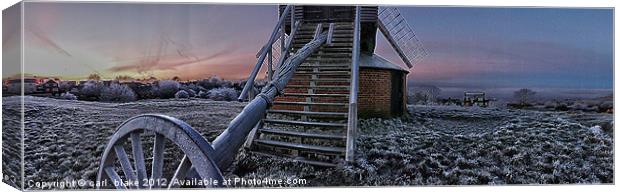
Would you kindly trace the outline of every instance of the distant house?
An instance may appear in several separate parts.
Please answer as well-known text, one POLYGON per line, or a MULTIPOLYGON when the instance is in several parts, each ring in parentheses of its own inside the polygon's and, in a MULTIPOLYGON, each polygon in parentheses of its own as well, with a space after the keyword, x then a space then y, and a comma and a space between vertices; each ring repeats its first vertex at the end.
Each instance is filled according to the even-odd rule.
MULTIPOLYGON (((32 77, 28 77, 23 79, 23 88, 24 94, 31 94, 36 92, 37 90, 37 85, 40 84, 41 80, 37 78, 32 77)), ((17 79, 12 79, 8 80, 7 88, 7 92, 13 94, 21 94, 22 92, 22 79, 16 78, 17 79)))
POLYGON ((483 92, 464 92, 463 105, 464 106, 474 106, 474 105, 482 107, 488 107, 490 99, 486 99, 486 94, 483 92))
POLYGON ((44 93, 49 94, 56 95, 60 94, 59 88, 59 84, 57 81, 50 79, 42 83, 37 86, 37 92, 40 93, 44 93))

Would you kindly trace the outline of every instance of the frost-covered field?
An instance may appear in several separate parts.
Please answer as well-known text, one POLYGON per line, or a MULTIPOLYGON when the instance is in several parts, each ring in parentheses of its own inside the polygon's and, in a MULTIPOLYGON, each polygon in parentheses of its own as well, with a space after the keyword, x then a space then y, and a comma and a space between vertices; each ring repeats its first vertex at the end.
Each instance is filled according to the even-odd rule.
POLYGON ((409 108, 413 115, 393 120, 372 119, 362 120, 359 125, 361 131, 356 152, 356 163, 339 169, 323 169, 291 162, 253 156, 242 158, 237 169, 239 174, 245 177, 304 178, 313 186, 388 185, 407 185, 526 184, 592 183, 613 183, 613 133, 601 130, 611 130, 613 118, 610 114, 569 113, 526 111, 511 111, 503 109, 488 109, 432 106, 413 106, 409 108))
MULTIPOLYGON (((95 180, 101 155, 110 137, 120 123, 133 116, 146 113, 156 113, 168 115, 183 120, 202 133, 205 138, 212 140, 224 130, 235 115, 241 111, 243 104, 236 102, 219 102, 199 99, 193 100, 152 100, 127 103, 108 103, 64 100, 36 97, 25 97, 25 114, 26 118, 25 133, 25 180, 27 188, 29 180, 35 181, 86 180, 95 180)), ((19 140, 19 126, 8 126, 7 123, 17 124, 19 120, 19 97, 3 97, 3 138, 16 138, 12 140, 19 140)), ((3 165, 5 173, 16 172, 19 176, 19 170, 13 168, 19 168, 19 157, 7 162, 7 156, 4 156, 3 165)), ((4 142, 2 151, 16 151, 19 155, 19 149, 13 149, 17 146, 4 142)), ((179 158, 172 155, 168 155, 169 158, 179 158)))
MULTIPOLYGON (((320 168, 282 159, 254 155, 241 151, 235 168, 226 177, 289 179, 298 178, 306 179, 309 186, 408 185, 506 184, 573 183, 613 183, 613 140, 611 130, 613 117, 609 114, 524 111, 449 107, 411 106, 412 115, 395 119, 371 119, 361 120, 356 157, 356 162, 348 166, 337 168, 320 168)), ((60 100, 25 96, 26 117, 25 144, 25 180, 43 181, 80 179, 95 180, 99 158, 109 138, 120 123, 130 117, 145 113, 161 113, 186 121, 211 141, 219 134, 242 108, 244 104, 235 102, 221 102, 198 99, 188 100, 151 100, 126 103, 108 103, 60 100)), ((8 141, 19 141, 19 130, 18 123, 19 97, 3 97, 3 144, 4 156, 3 165, 5 174, 18 174, 19 161, 12 161, 7 155, 19 154, 18 145, 9 145, 8 141)))

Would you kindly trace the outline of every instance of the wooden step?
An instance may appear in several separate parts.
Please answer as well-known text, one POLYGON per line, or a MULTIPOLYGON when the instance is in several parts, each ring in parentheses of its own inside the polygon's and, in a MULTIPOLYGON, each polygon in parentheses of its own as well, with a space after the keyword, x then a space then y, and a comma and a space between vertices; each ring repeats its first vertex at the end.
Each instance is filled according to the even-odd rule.
POLYGON ((338 140, 342 140, 346 139, 346 136, 342 135, 336 135, 322 134, 312 133, 300 132, 283 130, 273 129, 260 129, 259 131, 264 134, 281 135, 298 137, 307 138, 323 139, 338 140))
POLYGON ((309 85, 288 85, 284 88, 291 89, 328 89, 347 90, 351 87, 349 86, 343 85, 345 86, 337 85, 313 85, 315 86, 309 85))
MULTIPOLYGON (((330 53, 342 53, 346 52, 347 53, 351 53, 352 51, 352 47, 335 47, 323 46, 325 47, 321 47, 319 50, 324 52, 325 53, 329 52, 330 53)), ((297 49, 299 49, 298 47, 297 49)))
MULTIPOLYGON (((352 53, 352 47, 334 47, 324 46, 319 48, 319 51, 321 51, 324 53, 352 53)), ((304 46, 299 46, 297 47, 293 47, 294 50, 292 51, 297 50, 304 46)))
POLYGON ((334 127, 343 128, 347 126, 347 124, 339 123, 318 122, 300 121, 288 120, 270 119, 264 119, 264 123, 281 124, 296 125, 303 126, 322 127, 334 127))
POLYGON ((267 140, 257 139, 256 138, 255 143, 260 144, 278 147, 294 149, 299 150, 304 150, 321 152, 339 154, 346 152, 344 148, 336 147, 330 147, 311 145, 295 143, 267 140))
MULTIPOLYGON (((310 79, 297 79, 297 77, 291 79, 290 82, 303 83, 315 82, 320 83, 350 83, 350 78, 328 78, 310 79)), ((289 84, 293 84, 295 83, 291 83, 289 84)))
POLYGON ((310 60, 311 61, 321 60, 322 61, 328 61, 332 62, 335 61, 346 63, 351 63, 352 59, 352 57, 346 56, 328 56, 318 55, 314 55, 307 58, 306 57, 306 61, 310 60))
POLYGON ((305 111, 285 110, 269 110, 266 112, 270 113, 287 114, 301 115, 314 116, 330 116, 347 117, 348 115, 347 113, 333 112, 321 112, 305 111))
MULTIPOLYGON (((352 31, 354 30, 354 26, 351 24, 334 24, 334 30, 345 30, 352 31)), ((298 29, 303 30, 315 30, 318 25, 318 23, 314 24, 307 24, 303 25, 298 29)), ((324 30, 328 30, 329 28, 330 23, 324 23, 323 22, 322 27, 324 30)))
MULTIPOLYGON (((353 38, 353 33, 349 34, 333 34, 333 38, 353 38)), ((314 37, 313 33, 311 36, 310 34, 298 35, 296 33, 295 38, 295 39, 300 38, 312 38, 314 37)))
POLYGON ((306 105, 313 106, 311 105, 320 106, 348 106, 348 104, 344 103, 325 103, 307 102, 297 102, 279 101, 274 101, 274 104, 279 105, 306 105))
MULTIPOLYGON (((353 41, 353 39, 351 38, 344 38, 340 37, 338 38, 332 38, 332 44, 335 43, 352 43, 353 41)), ((301 42, 309 42, 315 38, 313 37, 301 37, 294 39, 298 42, 295 43, 301 44, 301 42)))
POLYGON ((299 93, 284 93, 284 96, 293 96, 310 97, 347 97, 350 95, 346 94, 317 94, 299 93))
POLYGON ((325 58, 345 58, 352 59, 351 53, 316 53, 312 55, 308 58, 314 58, 318 57, 325 58))
POLYGON ((333 64, 327 65, 315 64, 305 63, 298 66, 298 70, 300 68, 343 68, 350 69, 351 65, 349 64, 333 64))
POLYGON ((275 158, 279 158, 283 157, 288 158, 295 162, 305 163, 308 164, 317 166, 328 167, 334 167, 339 166, 336 164, 327 162, 308 160, 304 158, 287 155, 279 154, 278 155, 261 152, 253 151, 250 152, 253 154, 260 155, 275 158))
POLYGON ((351 71, 350 66, 346 65, 344 66, 299 66, 297 69, 297 71, 336 71, 342 71, 346 70, 347 71, 351 71))
MULTIPOLYGON (((296 35, 314 35, 315 33, 315 31, 313 30, 306 30, 302 31, 298 31, 297 30, 296 35)), ((336 29, 333 33, 334 35, 336 34, 340 35, 343 34, 341 35, 348 34, 353 34, 353 31, 348 31, 344 30, 336 31, 336 29)))
MULTIPOLYGON (((327 45, 325 44, 321 46, 326 47, 330 47, 328 48, 337 47, 352 47, 353 45, 353 43, 332 43, 331 45, 327 45)), ((295 43, 291 46, 294 48, 300 48, 306 45, 306 43, 300 42, 299 43, 295 43)))
POLYGON ((350 71, 348 70, 344 70, 346 71, 321 71, 317 72, 311 71, 295 71, 295 75, 300 74, 319 75, 346 75, 350 74, 350 71))
POLYGON ((304 63, 308 62, 312 62, 317 63, 315 62, 322 63, 351 63, 351 58, 321 58, 313 57, 315 58, 310 57, 312 58, 306 58, 304 62, 304 63))
POLYGON ((319 59, 315 59, 313 60, 306 60, 299 66, 305 66, 309 64, 312 65, 324 66, 343 65, 351 65, 351 61, 349 60, 333 60, 329 61, 329 59, 325 59, 317 60, 319 59))

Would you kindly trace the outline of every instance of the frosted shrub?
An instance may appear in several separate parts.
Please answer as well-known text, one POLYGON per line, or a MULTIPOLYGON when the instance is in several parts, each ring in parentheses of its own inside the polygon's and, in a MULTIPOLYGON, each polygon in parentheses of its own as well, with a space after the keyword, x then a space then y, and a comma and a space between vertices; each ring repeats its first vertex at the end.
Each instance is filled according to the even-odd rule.
POLYGON ((138 98, 137 97, 133 90, 127 86, 125 85, 113 84, 103 89, 100 98, 101 101, 120 102, 125 102, 134 101, 138 98))
POLYGON ((66 93, 62 93, 60 96, 61 99, 70 100, 77 100, 77 96, 74 95, 74 94, 67 92, 66 93))
POLYGON ((198 93, 198 97, 201 98, 205 98, 205 99, 209 97, 208 94, 208 92, 206 91, 201 91, 198 93))
POLYGON ((105 87, 103 84, 103 83, 95 81, 87 81, 80 90, 79 92, 81 96, 89 99, 92 98, 99 98, 100 95, 102 91, 105 87))
POLYGON ((153 99, 158 97, 158 93, 157 88, 156 86, 140 86, 134 89, 133 89, 136 94, 139 100, 140 99, 153 99))
POLYGON ((216 76, 214 77, 210 77, 209 79, 205 79, 198 82, 198 85, 206 89, 210 89, 226 87, 232 87, 233 85, 232 81, 224 80, 216 76))
POLYGON ((192 90, 194 89, 188 89, 190 90, 186 90, 189 95, 189 97, 196 97, 197 94, 196 91, 192 90))
POLYGON ((64 91, 69 91, 73 88, 74 88, 73 84, 72 84, 68 81, 61 81, 60 83, 59 81, 58 87, 59 85, 59 90, 64 91))
MULTIPOLYGON (((189 95, 189 97, 195 97, 197 92, 197 91, 193 90, 198 88, 197 87, 197 86, 193 84, 188 84, 190 85, 182 85, 179 89, 179 91, 182 90, 188 93, 189 95)), ((176 96, 175 97, 176 99, 176 96)))
POLYGON ((585 103, 579 102, 578 102, 574 104, 569 107, 572 108, 574 110, 586 111, 588 108, 588 107, 585 103))
POLYGON ((613 101, 605 101, 601 103, 597 106, 599 111, 601 112, 605 112, 611 109, 613 109, 613 101))
POLYGON ((194 83, 190 83, 186 85, 182 85, 180 89, 183 90, 184 90, 190 94, 190 97, 195 97, 196 93, 200 91, 200 86, 199 86, 194 83), (189 91, 193 91, 194 94, 192 95, 193 94, 189 91))
POLYGON ((190 98, 190 96, 188 92, 184 90, 182 90, 178 91, 175 95, 175 98, 180 99, 185 99, 190 98))
POLYGON ((231 101, 237 99, 237 91, 232 88, 215 88, 217 89, 213 89, 208 92, 208 97, 213 100, 220 101, 231 101))
POLYGON ((175 97, 175 95, 179 89, 180 88, 180 84, 176 81, 170 80, 163 80, 158 82, 158 87, 159 97, 164 99, 171 98, 175 97))
POLYGON ((558 103, 554 101, 548 101, 544 103, 544 107, 550 109, 555 109, 558 105, 558 103))

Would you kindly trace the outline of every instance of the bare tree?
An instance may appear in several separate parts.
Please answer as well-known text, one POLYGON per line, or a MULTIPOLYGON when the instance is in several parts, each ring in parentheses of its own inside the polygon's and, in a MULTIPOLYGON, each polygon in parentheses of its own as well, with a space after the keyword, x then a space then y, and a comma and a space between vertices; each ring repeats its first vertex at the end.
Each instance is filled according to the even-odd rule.
POLYGON ((100 81, 101 79, 100 75, 95 73, 92 74, 91 73, 88 77, 88 80, 100 81))
POLYGON ((514 92, 514 98, 518 101, 520 105, 524 105, 529 104, 529 103, 536 93, 535 91, 525 88, 519 90, 514 92))
POLYGON ((441 89, 435 86, 430 85, 426 85, 424 86, 417 86, 410 88, 409 89, 409 101, 413 104, 424 104, 422 105, 434 103, 437 101, 437 97, 441 94, 441 89))

